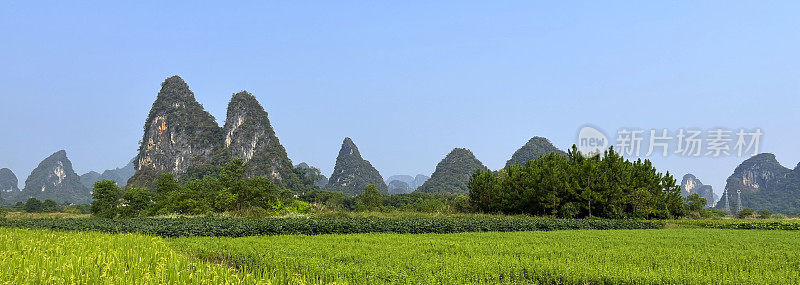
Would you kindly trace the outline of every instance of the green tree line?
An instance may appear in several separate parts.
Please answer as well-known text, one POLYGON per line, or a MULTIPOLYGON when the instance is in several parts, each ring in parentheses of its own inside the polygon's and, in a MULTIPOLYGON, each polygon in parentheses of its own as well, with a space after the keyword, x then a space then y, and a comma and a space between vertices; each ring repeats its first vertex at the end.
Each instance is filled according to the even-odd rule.
POLYGON ((663 174, 657 171, 648 160, 628 161, 611 148, 602 154, 586 157, 573 146, 566 156, 553 153, 528 162, 524 165, 514 164, 497 172, 479 170, 474 174, 469 183, 470 192, 469 199, 470 204, 475 210, 490 213, 523 214, 569 218, 582 217, 625 218, 675 218, 687 214, 687 208, 680 194, 680 187, 669 173, 663 174))

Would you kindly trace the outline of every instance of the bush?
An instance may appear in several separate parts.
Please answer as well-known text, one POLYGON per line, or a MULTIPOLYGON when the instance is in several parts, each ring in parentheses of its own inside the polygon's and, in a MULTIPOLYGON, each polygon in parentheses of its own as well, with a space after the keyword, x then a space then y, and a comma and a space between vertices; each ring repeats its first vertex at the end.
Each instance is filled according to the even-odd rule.
POLYGON ((768 210, 764 209, 766 210, 761 210, 757 213, 759 214, 758 217, 760 219, 770 219, 768 218, 772 217, 772 212, 768 210))
POLYGON ((24 205, 24 208, 25 212, 30 213, 42 212, 43 205, 42 202, 35 198, 29 198, 24 205))
POLYGON ((754 218, 755 216, 755 211, 749 208, 745 208, 738 212, 737 217, 741 219, 754 218))
POLYGON ((777 213, 779 214, 774 214, 772 217, 773 219, 782 220, 787 218, 787 216, 783 214, 777 213))

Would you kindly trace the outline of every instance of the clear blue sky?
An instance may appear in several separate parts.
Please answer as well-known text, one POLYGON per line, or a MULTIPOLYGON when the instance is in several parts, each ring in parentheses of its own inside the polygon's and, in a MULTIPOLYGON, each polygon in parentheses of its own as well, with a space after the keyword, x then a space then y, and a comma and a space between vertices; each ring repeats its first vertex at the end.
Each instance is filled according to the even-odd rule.
MULTIPOLYGON (((491 169, 501 168, 512 152, 534 135, 545 136, 564 149, 574 143, 578 129, 588 123, 614 135, 618 128, 670 128, 760 127, 765 132, 761 150, 775 153, 782 164, 792 169, 800 159, 796 146, 800 136, 800 19, 798 2, 726 1, 635 2, 441 1, 304 1, 201 4, 194 2, 136 1, 131 3, 7 1, 0 3, 0 121, 0 167, 12 168, 22 182, 41 159, 60 149, 66 149, 78 173, 122 166, 135 155, 145 118, 163 80, 170 75, 183 76, 202 104, 223 124, 227 102, 232 94, 243 89, 254 93, 268 111, 274 128, 294 163, 307 162, 330 174, 343 137, 352 137, 364 156, 386 177, 395 174, 431 174, 436 164, 454 147, 468 147, 491 169)), ((742 158, 721 159, 672 157, 653 159, 657 167, 681 175, 691 171, 721 194, 724 182, 742 158)))

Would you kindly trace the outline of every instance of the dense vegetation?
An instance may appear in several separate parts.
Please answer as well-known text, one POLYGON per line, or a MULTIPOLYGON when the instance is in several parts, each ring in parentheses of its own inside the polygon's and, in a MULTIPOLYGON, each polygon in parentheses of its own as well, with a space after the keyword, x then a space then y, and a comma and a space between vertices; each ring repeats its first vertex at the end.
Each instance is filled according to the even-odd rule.
POLYGON ((237 159, 221 168, 218 175, 207 175, 201 179, 195 179, 181 183, 171 174, 161 174, 153 190, 134 187, 122 190, 112 181, 105 180, 96 182, 93 193, 92 213, 99 217, 112 218, 120 216, 131 217, 173 213, 191 215, 226 212, 245 213, 250 216, 265 216, 287 210, 306 211, 309 205, 291 198, 291 192, 274 184, 270 179, 262 177, 246 178, 246 165, 242 160, 237 159))
POLYGON ((469 192, 468 183, 472 175, 478 170, 488 170, 474 155, 470 150, 463 148, 455 148, 440 161, 437 165, 434 172, 429 179, 415 191, 423 193, 435 193, 453 195, 465 195, 469 192))
POLYGON ((431 218, 418 217, 398 218, 266 218, 265 219, 197 217, 195 218, 144 218, 115 220, 94 218, 42 219, 0 219, 0 227, 7 227, 77 231, 97 231, 111 233, 127 233, 132 232, 165 237, 194 236, 222 236, 231 237, 296 234, 314 235, 319 234, 388 233, 409 233, 413 234, 430 233, 444 234, 449 233, 495 231, 501 232, 514 231, 536 231, 594 229, 602 230, 619 229, 654 229, 663 227, 665 222, 655 221, 574 219, 565 220, 538 218, 498 218, 482 217, 448 218, 441 217, 431 218))
POLYGON ((470 182, 470 205, 481 211, 495 213, 521 214, 555 216, 568 218, 579 217, 629 218, 669 218, 683 216, 687 211, 680 193, 680 189, 675 180, 669 173, 664 174, 658 173, 648 160, 643 162, 639 160, 632 162, 625 159, 611 148, 601 156, 584 157, 574 146, 567 156, 552 153, 523 165, 514 164, 495 173, 489 171, 477 171, 470 182))

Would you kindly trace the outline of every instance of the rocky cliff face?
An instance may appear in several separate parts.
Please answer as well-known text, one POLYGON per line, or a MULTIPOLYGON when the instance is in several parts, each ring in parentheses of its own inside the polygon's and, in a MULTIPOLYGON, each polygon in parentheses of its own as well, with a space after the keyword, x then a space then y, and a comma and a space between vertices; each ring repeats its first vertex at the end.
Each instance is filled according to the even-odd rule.
POLYGON ((363 159, 358 149, 354 143, 350 138, 345 138, 339 153, 333 172, 325 189, 331 191, 337 191, 352 196, 358 195, 364 192, 364 188, 370 184, 374 184, 382 194, 388 194, 388 188, 378 171, 373 167, 369 161, 363 159))
POLYGON ((135 163, 136 172, 128 183, 139 186, 150 186, 160 173, 171 173, 178 174, 186 172, 189 167, 211 162, 214 156, 223 149, 224 136, 222 130, 216 122, 213 116, 204 110, 202 105, 196 101, 193 93, 185 82, 179 76, 173 76, 164 81, 149 114, 144 126, 144 133, 135 163))
POLYGON ((292 164, 287 155, 286 151, 277 138, 268 118, 268 114, 252 94, 244 91, 233 95, 228 105, 227 116, 224 128, 225 140, 224 138, 225 147, 229 149, 233 157, 240 158, 248 163, 248 176, 262 176, 269 177, 279 185, 286 186, 288 181, 297 180, 292 170, 292 164))
POLYGON ((696 193, 702 198, 706 199, 707 203, 707 207, 713 207, 718 197, 714 194, 712 186, 704 184, 692 174, 686 174, 683 178, 681 184, 681 194, 684 198, 692 194, 696 193))
POLYGON ((524 164, 531 160, 534 160, 550 153, 555 152, 562 155, 567 155, 564 151, 558 149, 546 138, 535 136, 513 154, 510 160, 507 161, 506 166, 514 164, 524 164))
POLYGON ((436 193, 454 195, 467 195, 469 192, 468 183, 472 175, 479 169, 483 170, 487 169, 474 155, 470 150, 463 148, 455 148, 437 165, 435 170, 431 177, 421 186, 415 191, 425 193, 436 193))
POLYGON ((746 160, 739 165, 727 180, 725 190, 716 207, 722 209, 727 209, 736 214, 740 209, 748 208, 759 210, 765 209, 788 214, 794 214, 800 211, 800 172, 792 170, 782 166, 771 153, 762 153, 746 160))
POLYGON ((26 180, 24 188, 16 201, 23 201, 32 197, 40 200, 51 199, 59 203, 67 202, 76 203, 90 203, 92 198, 90 190, 80 183, 80 178, 74 171, 71 163, 67 156, 65 151, 62 150, 55 153, 41 162, 31 173, 26 180))
POLYGON ((8 194, 21 191, 18 187, 18 179, 14 173, 10 169, 6 168, 2 168, 0 171, 0 193, 6 193, 8 194))

